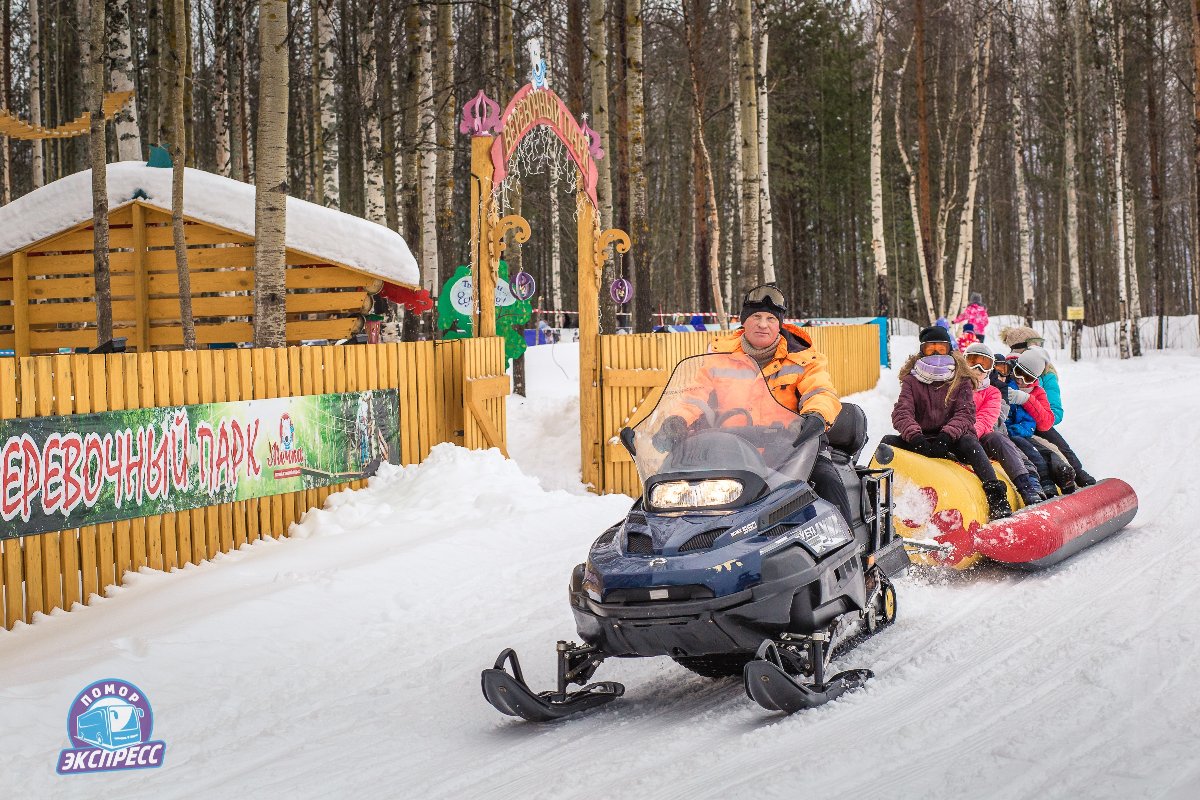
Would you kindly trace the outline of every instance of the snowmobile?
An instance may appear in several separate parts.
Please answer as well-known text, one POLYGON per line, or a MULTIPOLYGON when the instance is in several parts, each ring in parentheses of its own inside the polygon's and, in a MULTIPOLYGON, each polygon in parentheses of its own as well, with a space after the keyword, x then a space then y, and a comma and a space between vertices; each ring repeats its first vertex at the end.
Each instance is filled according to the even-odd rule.
POLYGON ((1126 527, 1136 515, 1139 501, 1131 485, 1119 479, 1110 478, 1032 506, 1025 506, 1002 466, 993 462, 998 478, 1006 483, 1013 516, 989 523, 987 502, 978 479, 966 465, 946 459, 930 458, 881 443, 870 462, 872 467, 893 469, 896 499, 895 528, 904 539, 915 564, 966 570, 985 560, 1008 567, 1025 570, 1037 570, 1052 566, 1126 527))
POLYGON ((767 709, 789 712, 818 706, 864 684, 873 673, 858 668, 828 676, 831 659, 895 620, 897 609, 893 578, 910 564, 908 555, 892 526, 891 470, 855 466, 867 439, 866 416, 859 407, 847 403, 826 435, 803 437, 799 416, 776 402, 756 364, 742 353, 698 355, 680 362, 653 411, 633 428, 622 429, 621 439, 636 464, 645 489, 624 518, 592 543, 586 562, 573 568, 568 597, 582 643, 558 641, 557 688, 536 693, 526 684, 516 652, 507 648, 482 675, 483 695, 498 711, 532 721, 550 721, 609 703, 624 694, 621 683, 589 681, 606 658, 665 656, 707 678, 741 676, 748 696, 767 709), (817 455, 827 447, 851 501, 853 519, 845 520, 835 507, 817 496, 808 482, 817 455))

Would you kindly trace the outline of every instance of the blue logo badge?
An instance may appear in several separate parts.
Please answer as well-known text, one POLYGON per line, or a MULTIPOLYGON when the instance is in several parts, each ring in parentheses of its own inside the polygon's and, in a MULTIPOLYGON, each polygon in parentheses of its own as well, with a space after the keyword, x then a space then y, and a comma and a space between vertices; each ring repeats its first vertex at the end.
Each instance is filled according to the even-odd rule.
POLYGON ((161 767, 165 756, 166 742, 152 740, 153 716, 150 704, 144 693, 137 686, 122 680, 109 678, 92 683, 77 695, 68 712, 67 724, 70 747, 61 751, 56 771, 61 775, 161 767))

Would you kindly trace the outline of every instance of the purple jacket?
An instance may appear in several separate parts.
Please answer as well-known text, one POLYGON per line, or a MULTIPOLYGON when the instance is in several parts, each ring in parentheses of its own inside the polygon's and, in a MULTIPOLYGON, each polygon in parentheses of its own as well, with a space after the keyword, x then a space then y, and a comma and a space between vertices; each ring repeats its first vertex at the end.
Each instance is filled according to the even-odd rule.
POLYGON ((970 379, 959 380, 950 401, 946 402, 947 394, 953 381, 925 384, 910 372, 901 378, 901 392, 892 413, 892 422, 898 433, 908 442, 919 432, 929 436, 945 433, 956 440, 965 434, 975 432, 976 410, 974 402, 974 385, 970 379))

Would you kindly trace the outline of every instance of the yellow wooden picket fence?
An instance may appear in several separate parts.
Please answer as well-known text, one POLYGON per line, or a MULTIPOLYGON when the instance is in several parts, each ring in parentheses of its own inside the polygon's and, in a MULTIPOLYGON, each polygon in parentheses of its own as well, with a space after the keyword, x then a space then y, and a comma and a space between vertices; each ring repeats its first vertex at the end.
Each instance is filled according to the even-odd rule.
MULTIPOLYGON (((399 393, 401 464, 421 462, 436 443, 453 442, 473 448, 505 447, 505 399, 508 389, 502 338, 460 341, 199 351, 160 351, 134 354, 45 356, 0 359, 0 418, 51 416, 128 409, 394 388, 399 393)), ((146 567, 165 570, 198 563, 261 538, 284 536, 307 509, 321 506, 332 492, 366 485, 361 480, 352 483, 71 530, 0 540, 0 618, 7 629, 20 620, 31 622, 35 613, 86 603, 109 587, 122 584, 125 574, 146 567)))
MULTIPOLYGON (((591 444, 584 442, 585 451, 594 452, 590 472, 585 458, 584 479, 602 493, 622 493, 635 496, 641 493, 640 480, 631 458, 619 440, 620 428, 636 424, 653 409, 674 368, 682 359, 707 352, 714 339, 725 334, 718 331, 705 333, 610 335, 600 336, 599 408, 592 412, 586 402, 580 403, 584 414, 598 413, 600 440, 591 444)), ((827 356, 832 380, 839 393, 845 395, 874 388, 880 377, 879 329, 873 325, 804 327, 815 347, 827 356)))

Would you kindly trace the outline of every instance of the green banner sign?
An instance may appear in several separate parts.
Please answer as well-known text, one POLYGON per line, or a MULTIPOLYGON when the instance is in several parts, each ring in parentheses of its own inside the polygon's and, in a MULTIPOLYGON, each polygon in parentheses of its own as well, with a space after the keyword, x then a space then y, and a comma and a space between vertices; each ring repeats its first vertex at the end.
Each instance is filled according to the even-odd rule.
POLYGON ((399 462, 398 397, 396 389, 117 411, 67 416, 0 420, 0 539, 185 510, 347 482, 374 474, 381 461, 399 462))

